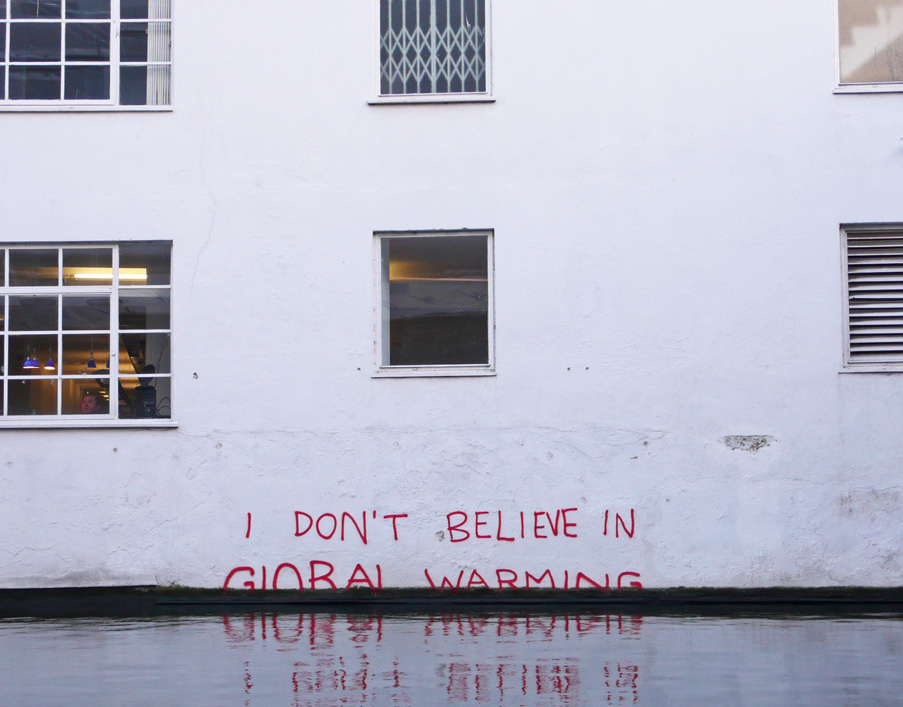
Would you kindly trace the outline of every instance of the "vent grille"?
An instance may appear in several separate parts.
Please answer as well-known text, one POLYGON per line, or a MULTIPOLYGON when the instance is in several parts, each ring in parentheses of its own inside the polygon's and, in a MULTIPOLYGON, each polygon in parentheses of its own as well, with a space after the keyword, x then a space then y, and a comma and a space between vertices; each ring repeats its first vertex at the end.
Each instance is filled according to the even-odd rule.
POLYGON ((849 362, 903 362, 903 230, 894 232, 847 233, 846 250, 847 266, 849 362))

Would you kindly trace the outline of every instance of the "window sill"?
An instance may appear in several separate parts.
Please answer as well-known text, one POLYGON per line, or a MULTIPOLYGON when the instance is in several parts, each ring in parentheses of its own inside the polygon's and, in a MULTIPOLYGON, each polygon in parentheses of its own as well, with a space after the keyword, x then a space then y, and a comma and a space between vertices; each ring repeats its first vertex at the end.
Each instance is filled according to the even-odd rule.
POLYGON ((377 368, 372 375, 373 378, 414 378, 437 377, 479 377, 496 376, 495 368, 484 366, 449 366, 445 367, 429 366, 418 367, 414 366, 389 367, 377 368))
POLYGON ((834 94, 858 94, 881 93, 898 93, 903 92, 903 83, 879 83, 875 84, 845 84, 836 86, 834 90, 834 94))
POLYGON ((839 371, 839 374, 860 374, 864 373, 869 374, 886 374, 903 373, 903 364, 849 364, 839 371))
POLYGON ((7 429, 23 430, 50 429, 174 429, 179 427, 179 422, 170 420, 94 420, 68 419, 38 420, 22 420, 0 420, 0 431, 7 429))
POLYGON ((137 113, 150 112, 158 113, 165 112, 172 112, 174 108, 170 105, 160 106, 124 106, 108 104, 43 104, 0 104, 0 113, 55 113, 78 112, 102 112, 106 113, 133 112, 137 113))
POLYGON ((491 94, 426 94, 392 95, 378 96, 368 100, 368 105, 430 104, 473 103, 494 103, 496 99, 491 94))

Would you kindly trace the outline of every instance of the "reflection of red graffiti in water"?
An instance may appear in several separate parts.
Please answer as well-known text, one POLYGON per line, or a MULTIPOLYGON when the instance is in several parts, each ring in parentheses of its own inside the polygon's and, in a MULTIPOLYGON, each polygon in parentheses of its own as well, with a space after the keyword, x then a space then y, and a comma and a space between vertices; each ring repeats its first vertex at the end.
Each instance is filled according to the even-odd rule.
MULTIPOLYGON (((269 614, 265 612, 238 617, 223 616, 223 626, 229 642, 236 646, 256 641, 308 645, 317 652, 315 661, 295 662, 287 679, 293 698, 292 704, 318 707, 340 703, 369 704, 372 699, 387 699, 394 706, 418 704, 411 692, 417 688, 407 683, 403 656, 379 666, 373 657, 383 651, 384 619, 382 615, 368 616, 325 614, 269 614)), ((593 662, 592 687, 581 682, 580 663, 577 658, 540 658, 528 661, 490 659, 476 662, 459 658, 435 665, 440 682, 435 686, 444 691, 450 704, 490 702, 514 698, 519 700, 552 699, 556 705, 586 705, 587 689, 592 693, 593 704, 638 704, 640 667, 615 661, 593 662)), ((504 615, 493 617, 456 614, 431 616, 425 620, 424 635, 425 644, 455 636, 469 641, 484 635, 490 640, 516 638, 553 642, 581 634, 612 633, 629 639, 638 638, 644 621, 641 616, 599 615, 504 615)), ((250 700, 255 683, 251 663, 243 663, 243 690, 250 700)))
POLYGON ((468 637, 478 637, 488 633, 498 638, 527 638, 540 637, 550 641, 558 637, 566 639, 572 636, 595 633, 614 634, 628 638, 638 638, 643 624, 643 616, 632 616, 626 619, 620 615, 566 615, 536 616, 502 615, 492 619, 465 614, 430 616, 424 623, 424 637, 429 638, 434 635, 468 637))
POLYGON ((372 642, 379 643, 383 640, 383 617, 350 615, 337 621, 336 614, 268 614, 264 612, 260 614, 252 613, 237 618, 223 615, 223 627, 229 642, 237 645, 249 643, 259 640, 263 641, 272 640, 280 644, 288 645, 306 643, 313 647, 325 648, 334 646, 337 623, 344 623, 348 632, 352 633, 351 641, 358 647, 372 642))

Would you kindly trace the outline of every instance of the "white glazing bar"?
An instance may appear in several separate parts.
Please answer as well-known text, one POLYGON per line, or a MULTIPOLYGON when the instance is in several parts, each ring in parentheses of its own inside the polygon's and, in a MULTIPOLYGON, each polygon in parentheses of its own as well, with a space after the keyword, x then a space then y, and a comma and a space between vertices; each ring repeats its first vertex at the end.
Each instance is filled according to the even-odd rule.
POLYGON ((109 404, 109 411, 112 419, 118 419, 119 413, 119 388, 118 381, 119 367, 118 362, 119 328, 118 324, 119 316, 119 268, 120 264, 119 251, 119 245, 114 245, 112 255, 112 261, 113 277, 110 297, 109 348, 109 362, 107 367, 110 375, 108 386, 109 404))
MULTIPOLYGON (((57 306, 58 312, 58 330, 56 335, 57 347, 56 351, 57 359, 54 363, 56 369, 53 375, 52 382, 56 387, 56 416, 62 414, 62 382, 60 377, 62 366, 61 358, 62 350, 62 296, 58 294, 57 298, 58 302, 57 306)), ((48 359, 50 356, 50 352, 48 352, 48 359)))
POLYGON ((66 14, 65 1, 61 11, 61 19, 59 20, 60 30, 60 82, 58 99, 63 101, 65 94, 65 60, 66 56, 65 49, 66 25, 64 18, 66 14))
MULTIPOLYGON (((4 319, 4 346, 3 359, 5 363, 3 370, 3 394, 2 411, 4 418, 8 413, 8 389, 9 385, 8 381, 9 377, 9 338, 8 334, 9 328, 9 296, 3 295, 4 319)), ((9 261, 8 256, 9 251, 7 250, 5 255, 6 263, 5 269, 7 273, 9 261)))
POLYGON ((117 106, 120 102, 119 91, 120 79, 119 81, 120 47, 120 0, 111 0, 110 57, 110 90, 109 97, 111 102, 117 106))
MULTIPOLYGON (((62 412, 62 386, 60 378, 62 367, 61 355, 62 351, 63 307, 63 299, 62 294, 56 294, 58 316, 56 337, 57 349, 56 348, 57 361, 55 361, 56 370, 54 371, 52 380, 56 387, 56 409, 55 413, 58 417, 62 412)), ((63 283, 63 250, 61 247, 57 249, 58 261, 58 278, 57 287, 62 287, 63 283)), ((65 36, 65 28, 63 28, 63 33, 65 36)), ((49 358, 50 352, 47 353, 49 358)))
POLYGON ((9 94, 9 63, 10 41, 10 29, 11 3, 7 1, 4 17, 6 21, 4 25, 5 43, 5 48, 3 60, 5 65, 3 94, 3 98, 8 100, 9 94))

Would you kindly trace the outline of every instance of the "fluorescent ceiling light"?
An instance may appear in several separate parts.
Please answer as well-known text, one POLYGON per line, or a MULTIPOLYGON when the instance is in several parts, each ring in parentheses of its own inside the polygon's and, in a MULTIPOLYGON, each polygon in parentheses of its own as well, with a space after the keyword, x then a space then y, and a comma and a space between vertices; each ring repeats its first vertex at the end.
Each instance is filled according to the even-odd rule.
MULTIPOLYGON (((80 268, 71 273, 72 280, 113 280, 112 268, 80 268)), ((146 268, 119 268, 119 281, 139 281, 143 282, 147 280, 147 272, 146 268)), ((69 274, 64 272, 64 276, 69 274)))

